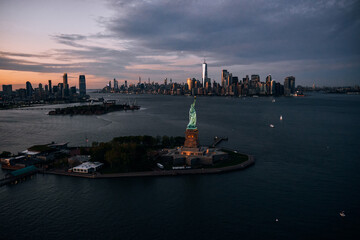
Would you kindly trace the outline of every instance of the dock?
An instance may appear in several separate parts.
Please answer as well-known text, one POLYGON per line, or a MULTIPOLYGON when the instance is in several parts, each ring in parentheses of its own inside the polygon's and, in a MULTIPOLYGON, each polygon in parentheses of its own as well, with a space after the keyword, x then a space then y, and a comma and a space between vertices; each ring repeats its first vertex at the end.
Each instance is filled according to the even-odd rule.
POLYGON ((26 178, 35 174, 39 171, 35 166, 32 165, 9 173, 4 178, 0 180, 0 187, 6 185, 20 182, 21 180, 25 180, 26 178))
POLYGON ((228 137, 220 137, 216 136, 215 135, 214 140, 213 144, 209 147, 211 147, 215 148, 221 141, 227 141, 228 139, 228 137))

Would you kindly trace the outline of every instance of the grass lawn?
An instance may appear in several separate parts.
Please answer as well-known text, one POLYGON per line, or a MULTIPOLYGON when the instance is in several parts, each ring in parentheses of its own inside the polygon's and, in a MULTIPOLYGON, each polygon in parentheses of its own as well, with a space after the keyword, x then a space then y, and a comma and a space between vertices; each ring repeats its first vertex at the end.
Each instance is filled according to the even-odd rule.
POLYGON ((229 154, 229 159, 227 160, 221 161, 216 163, 212 166, 205 167, 208 168, 218 168, 231 166, 235 165, 240 164, 248 160, 248 156, 244 154, 234 152, 229 150, 222 149, 220 150, 229 154))
POLYGON ((128 171, 124 170, 120 168, 116 167, 111 168, 110 166, 105 166, 98 171, 102 174, 120 173, 126 173, 130 171, 128 171))

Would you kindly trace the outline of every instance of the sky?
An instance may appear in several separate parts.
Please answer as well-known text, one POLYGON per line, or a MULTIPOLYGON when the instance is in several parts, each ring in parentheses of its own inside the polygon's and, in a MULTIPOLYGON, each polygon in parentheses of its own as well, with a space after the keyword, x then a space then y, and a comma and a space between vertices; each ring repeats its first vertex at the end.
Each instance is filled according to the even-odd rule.
POLYGON ((296 85, 315 86, 351 86, 360 84, 360 1, 356 0, 301 0, 297 1, 279 0, 228 0, 181 0, 133 0, 0 0, 0 84, 13 84, 13 88, 24 87, 27 80, 35 86, 39 83, 46 84, 50 78, 54 83, 61 82, 63 73, 68 72, 70 86, 78 85, 79 74, 86 74, 87 88, 101 88, 114 78, 120 81, 138 82, 139 75, 145 81, 163 82, 165 78, 181 83, 191 76, 201 80, 201 64, 206 59, 209 77, 220 83, 222 69, 226 69, 240 78, 253 74, 259 74, 262 82, 269 73, 274 80, 283 83, 285 77, 292 75, 296 77, 296 85))

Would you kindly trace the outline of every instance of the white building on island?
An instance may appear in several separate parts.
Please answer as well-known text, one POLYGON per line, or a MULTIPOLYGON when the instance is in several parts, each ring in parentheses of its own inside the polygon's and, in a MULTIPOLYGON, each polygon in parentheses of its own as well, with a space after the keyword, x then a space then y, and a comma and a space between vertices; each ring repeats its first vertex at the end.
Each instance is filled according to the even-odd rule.
POLYGON ((103 166, 103 163, 97 162, 85 162, 73 168, 72 169, 73 172, 80 173, 91 173, 95 172, 103 166))

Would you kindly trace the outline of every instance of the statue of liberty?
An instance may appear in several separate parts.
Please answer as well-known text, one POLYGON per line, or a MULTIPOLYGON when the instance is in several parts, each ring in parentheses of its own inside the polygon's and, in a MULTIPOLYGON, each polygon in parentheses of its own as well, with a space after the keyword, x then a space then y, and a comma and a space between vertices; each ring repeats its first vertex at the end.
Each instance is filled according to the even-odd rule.
POLYGON ((187 129, 197 129, 196 124, 196 112, 195 108, 196 96, 194 97, 194 101, 191 105, 189 112, 189 122, 187 126, 187 129))

